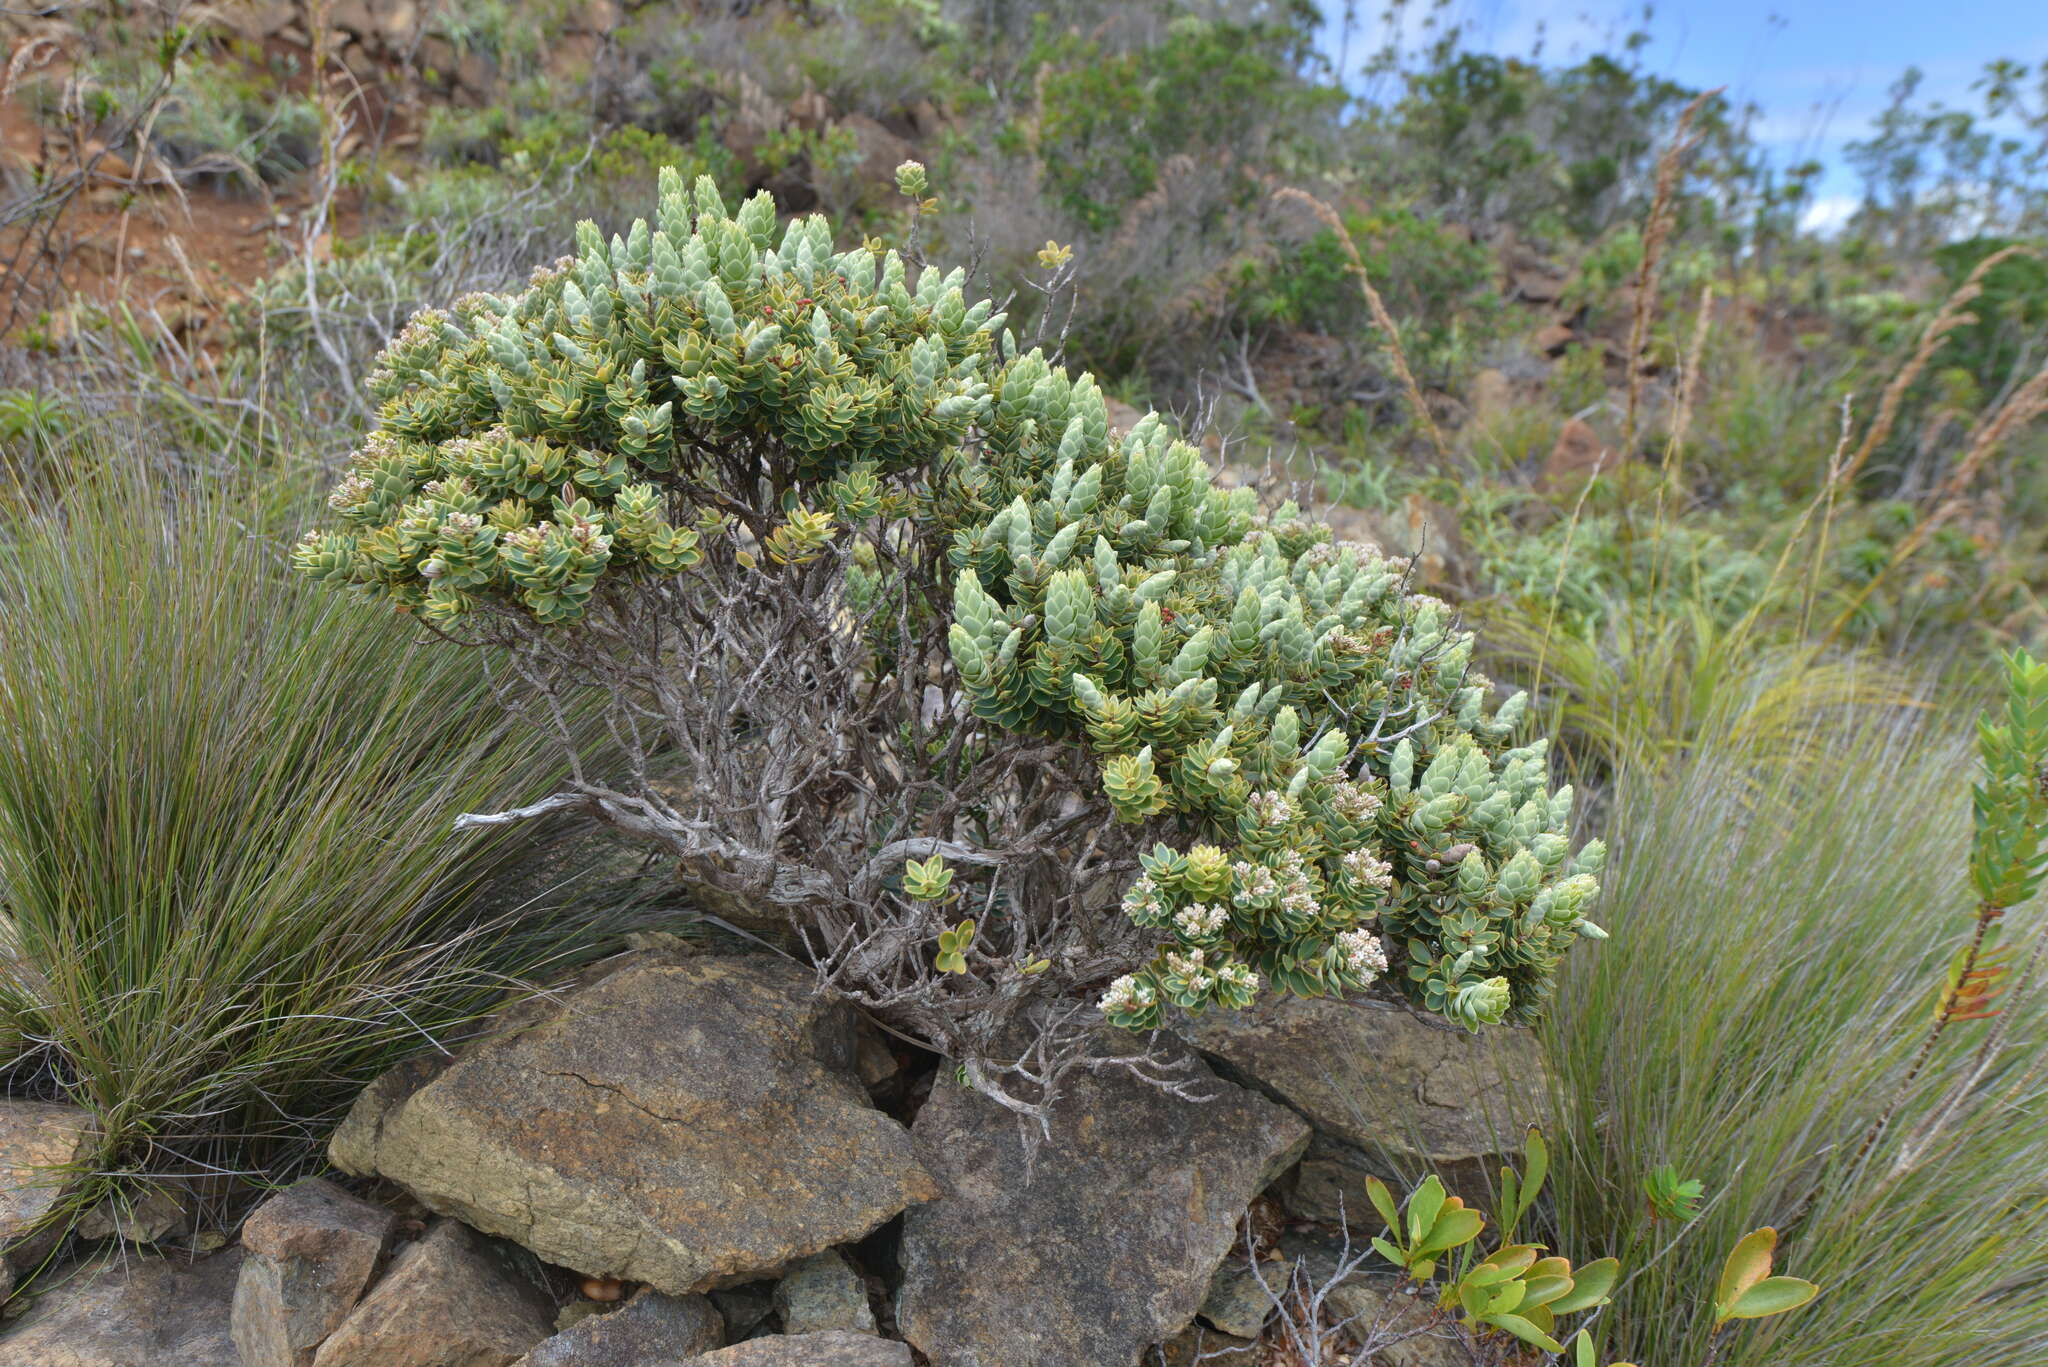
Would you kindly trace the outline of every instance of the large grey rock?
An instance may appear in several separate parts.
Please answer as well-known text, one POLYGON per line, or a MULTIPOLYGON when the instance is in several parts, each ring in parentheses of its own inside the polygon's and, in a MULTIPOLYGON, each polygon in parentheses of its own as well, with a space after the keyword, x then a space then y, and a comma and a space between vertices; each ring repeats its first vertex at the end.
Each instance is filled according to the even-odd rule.
POLYGON ((47 1221, 52 1211, 68 1193, 76 1177, 69 1169, 89 1155, 96 1133, 89 1114, 81 1108, 53 1103, 0 1099, 0 1299, 12 1291, 16 1278, 37 1266, 54 1247, 62 1232, 47 1221))
POLYGON ((1183 1101, 1118 1071, 1086 1075, 1069 1084, 1030 1172, 1016 1116, 976 1093, 943 1083, 935 1088, 914 1124, 920 1151, 945 1190, 939 1201, 913 1209, 906 1218, 902 1255, 905 1277, 897 1311, 902 1333, 939 1367, 1130 1367, 1144 1347, 1178 1333, 1201 1305, 1247 1203, 1299 1153, 1309 1131, 1298 1115, 1213 1076, 1196 1064, 1192 1076, 1215 1094, 1203 1104, 1183 1101))
POLYGON ((1368 1173, 1404 1185, 1433 1170, 1468 1200, 1484 1198, 1497 1164, 1520 1150, 1526 1125, 1538 1119, 1546 1078, 1541 1046, 1527 1029, 1495 1028, 1472 1034, 1392 1004, 1287 997, 1273 999, 1245 1012, 1206 1012, 1182 1033, 1228 1076, 1287 1104, 1309 1120, 1317 1132, 1289 1200, 1298 1213, 1335 1220, 1340 1205, 1354 1224, 1372 1220, 1362 1184, 1368 1173))
MULTIPOLYGON (((686 1360, 674 1367, 912 1367, 913 1360, 908 1346, 866 1334, 847 1331, 828 1332, 759 1338, 686 1360)), ((1017 1359, 1019 1366, 1027 1360, 1017 1359)))
POLYGON ((315 1353, 314 1367, 507 1367, 552 1333, 554 1305, 534 1277, 501 1247, 453 1221, 437 1221, 422 1239, 402 1250, 376 1286, 315 1353))
POLYGON ((775 1306, 781 1316, 784 1332, 791 1335, 840 1330, 874 1333, 877 1328, 863 1276, 837 1249, 821 1252, 799 1262, 783 1276, 775 1291, 775 1306))
POLYGON ((478 1045, 437 1076, 372 1090, 331 1151, 339 1165, 397 1180, 429 1206, 585 1274, 644 1282, 676 1295, 760 1277, 823 1248, 860 1238, 913 1203, 937 1194, 900 1124, 873 1108, 853 1074, 853 1014, 815 996, 811 974, 790 962, 763 955, 705 955, 685 958, 639 957, 478 1045))
POLYGON ((650 1367, 714 1350, 724 1342, 724 1321, 718 1310, 702 1295, 672 1297, 645 1287, 624 1304, 611 1312, 588 1316, 570 1328, 544 1341, 518 1362, 517 1367, 650 1367))
POLYGON ((43 1286, 31 1311, 0 1339, 0 1367, 229 1367, 237 1360, 230 1334, 230 1306, 242 1255, 234 1249, 196 1262, 131 1253, 110 1259, 43 1286))
POLYGON ((268 1199, 244 1223, 241 1238, 246 1255, 233 1299, 233 1336, 244 1367, 310 1367, 316 1350, 340 1325, 368 1287, 396 1229, 396 1216, 386 1209, 358 1199, 325 1179, 308 1178, 268 1199))

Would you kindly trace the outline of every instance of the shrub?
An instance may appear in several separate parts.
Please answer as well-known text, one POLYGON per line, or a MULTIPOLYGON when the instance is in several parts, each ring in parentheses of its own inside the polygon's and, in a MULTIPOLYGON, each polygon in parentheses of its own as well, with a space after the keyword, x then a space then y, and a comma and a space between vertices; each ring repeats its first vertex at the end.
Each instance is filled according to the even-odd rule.
MULTIPOLYGON (((1263 986, 1304 994, 1358 991, 1391 964, 1414 999, 1469 1026, 1538 1013, 1559 955, 1581 934, 1600 849, 1568 853, 1569 791, 1546 792, 1542 744, 1510 746, 1521 699, 1487 710, 1488 683, 1467 669, 1473 643, 1441 601, 1408 592, 1407 568, 1284 509, 1260 517, 1248 490, 1226 491, 1155 415, 1113 434, 1098 385, 1014 344, 988 302, 967 303, 961 278, 877 248, 838 252, 820 216, 780 225, 765 194, 728 213, 711 182, 664 175, 657 219, 607 243, 586 223, 578 248, 515 295, 475 295, 413 318, 370 380, 381 416, 332 498, 339 526, 310 533, 296 554, 300 569, 416 613, 437 631, 502 647, 542 718, 597 683, 627 752, 623 779, 589 772, 540 809, 583 808, 659 845, 707 897, 789 915, 827 981, 960 1062, 971 1083, 1039 1115, 1100 1018, 1146 1028, 1172 1009, 1247 1005, 1263 986)), ((921 203, 925 173, 909 162, 898 176, 921 203)))
POLYGON ((463 847, 444 835, 453 811, 522 797, 560 777, 544 745, 491 719, 484 663, 460 652, 422 651, 400 623, 363 617, 276 570, 287 544, 278 534, 306 505, 289 484, 233 478, 201 492, 133 472, 163 455, 142 439, 100 438, 93 477, 0 523, 0 898, 6 925, 0 1011, 9 1028, 9 1094, 55 1095, 89 1109, 101 1139, 81 1201, 126 1193, 145 1175, 186 1177, 218 1195, 234 1175, 274 1176, 308 1155, 328 1121, 380 1070, 501 1001, 508 977, 573 949, 558 925, 539 936, 484 909, 476 886, 509 853, 502 841, 463 847))

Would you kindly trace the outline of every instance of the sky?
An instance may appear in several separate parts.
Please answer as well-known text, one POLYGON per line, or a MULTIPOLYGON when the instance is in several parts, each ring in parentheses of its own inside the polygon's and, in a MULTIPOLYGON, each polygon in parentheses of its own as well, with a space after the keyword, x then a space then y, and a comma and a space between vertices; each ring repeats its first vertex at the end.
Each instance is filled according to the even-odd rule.
MULTIPOLYGON (((1922 93, 1959 107, 1974 108, 1971 84, 1993 58, 2008 57, 2033 65, 2048 61, 2048 0, 1664 0, 1646 27, 1654 38, 1642 56, 1646 69, 1701 89, 1724 84, 1735 105, 1753 102, 1762 110, 1754 131, 1781 167, 1813 156, 1830 166, 1809 212, 1809 226, 1825 229, 1845 218, 1859 197, 1860 181, 1841 159, 1842 145, 1862 135, 1887 102, 1888 88, 1909 65, 1923 70, 1922 93)), ((1638 23, 1643 5, 1613 0, 1454 0, 1449 13, 1466 22, 1473 47, 1525 57, 1541 35, 1545 60, 1565 63, 1613 46, 1638 23)), ((1360 0, 1361 25, 1348 50, 1353 67, 1377 46, 1385 0, 1360 0)), ((1336 56, 1334 25, 1344 11, 1344 0, 1322 0, 1332 27, 1326 50, 1336 56)))

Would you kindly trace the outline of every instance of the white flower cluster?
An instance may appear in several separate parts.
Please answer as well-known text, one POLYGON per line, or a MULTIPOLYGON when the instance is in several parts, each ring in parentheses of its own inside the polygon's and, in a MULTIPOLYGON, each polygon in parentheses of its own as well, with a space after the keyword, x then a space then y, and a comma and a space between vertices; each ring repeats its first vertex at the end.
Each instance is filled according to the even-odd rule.
POLYGON ((1269 830, 1284 831, 1296 818, 1296 808, 1292 799, 1284 792, 1270 790, 1255 793, 1247 800, 1247 804, 1259 826, 1269 830))
POLYGON ((1333 785, 1330 803, 1337 814, 1353 824, 1362 825, 1372 820, 1382 808, 1382 799, 1369 789, 1355 783, 1344 781, 1333 785))
POLYGON ((1179 934, 1190 940, 1200 940, 1213 937, 1223 929, 1227 921, 1227 913, 1223 907, 1204 903, 1192 903, 1174 916, 1174 925, 1179 934))
POLYGON ((1156 1004, 1156 993, 1152 986, 1128 973, 1113 982, 1098 1004, 1105 1014, 1127 1014, 1148 1009, 1156 1004))
POLYGON ((1362 847, 1347 852, 1341 858, 1340 863, 1346 875, 1359 884, 1376 888, 1382 891, 1391 891, 1393 880, 1393 866, 1369 849, 1362 847))
POLYGON ((1376 937, 1362 930, 1350 930, 1336 936, 1336 945, 1345 962, 1346 968, 1363 982, 1370 983, 1386 971, 1387 960, 1383 943, 1376 937))
POLYGON ((1146 874, 1135 880, 1127 890, 1122 903, 1123 912, 1138 926, 1156 927, 1165 923, 1169 914, 1166 904, 1150 875, 1146 874))

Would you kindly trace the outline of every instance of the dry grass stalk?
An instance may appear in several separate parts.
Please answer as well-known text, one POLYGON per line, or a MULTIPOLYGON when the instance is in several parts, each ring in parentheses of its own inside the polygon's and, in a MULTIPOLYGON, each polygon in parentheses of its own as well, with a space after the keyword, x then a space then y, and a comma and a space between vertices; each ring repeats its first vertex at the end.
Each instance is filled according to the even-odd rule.
POLYGON ((1922 547, 1934 533, 1954 518, 1965 506, 1962 495, 1990 457, 2011 436, 2048 413, 2048 366, 2043 367, 1979 425, 1969 447, 1941 486, 1926 502, 1922 516, 1893 550, 1883 567, 1862 587, 1831 625, 1826 639, 1833 640, 1884 581, 1922 547))
POLYGON ((1297 188, 1287 187, 1274 192, 1273 199, 1294 201, 1307 205, 1332 232, 1345 251, 1350 269, 1357 279, 1374 322, 1386 336, 1397 375, 1419 422, 1425 429, 1439 456, 1447 460, 1450 454, 1447 442, 1428 410, 1423 394, 1411 371, 1396 325, 1374 285, 1355 243, 1337 211, 1326 202, 1297 188))
POLYGON ((1702 289, 1692 337, 1686 354, 1682 360, 1682 372, 1678 405, 1670 431, 1666 457, 1667 487, 1676 493, 1682 486, 1682 458, 1697 400, 1704 349, 1710 328, 1713 288, 1711 284, 1702 289))
POLYGON ((2036 255, 2032 249, 2017 243, 1986 256, 1942 306, 1922 334, 1916 350, 1883 391, 1875 420, 1851 460, 1840 470, 1840 478, 1853 480, 1875 451, 1891 435, 1905 394, 1955 329, 1975 320, 1967 308, 1982 293, 1984 277, 1997 265, 2018 255, 2036 255))
POLYGON ((1654 307, 1662 252, 1675 221, 1675 201, 1683 161, 1704 137, 1704 130, 1694 132, 1690 124, 1707 102, 1721 94, 1722 87, 1697 95, 1680 114, 1673 140, 1659 159, 1654 196, 1645 229, 1642 258, 1635 284, 1634 310, 1627 354, 1629 359, 1625 423, 1624 450, 1633 449, 1640 395, 1644 354, 1654 307))

